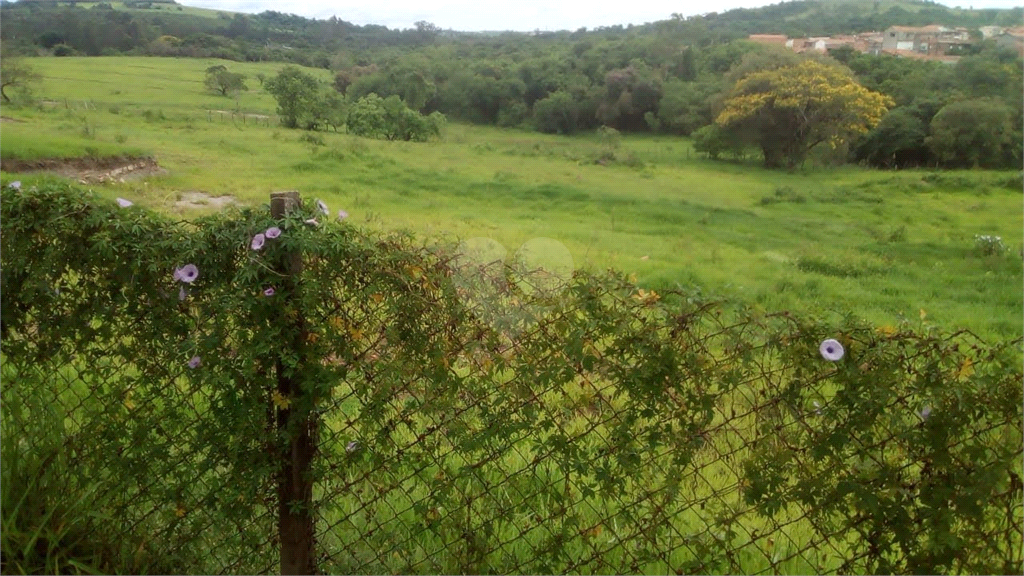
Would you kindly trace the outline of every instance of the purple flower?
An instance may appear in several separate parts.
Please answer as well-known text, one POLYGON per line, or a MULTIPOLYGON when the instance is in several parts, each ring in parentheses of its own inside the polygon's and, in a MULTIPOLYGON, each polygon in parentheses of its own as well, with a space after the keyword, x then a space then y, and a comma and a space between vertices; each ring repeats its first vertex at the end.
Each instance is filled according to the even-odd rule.
POLYGON ((342 220, 348 217, 350 215, 344 210, 339 210, 338 213, 338 217, 341 221, 342 220))
POLYGON ((346 452, 348 453, 352 453, 359 449, 359 446, 358 442, 354 441, 350 441, 346 446, 346 452))
POLYGON ((174 272, 174 279, 186 283, 192 283, 199 276, 198 268, 193 264, 188 264, 174 272))
POLYGON ((189 368, 194 369, 198 367, 201 363, 201 359, 198 355, 191 358, 188 363, 189 368))
POLYGON ((269 227, 265 232, 265 237, 269 239, 273 239, 278 237, 282 234, 280 228, 276 227, 269 227))
POLYGON ((270 297, 274 295, 275 294, 275 290, 273 287, 269 287, 263 291, 264 296, 266 297, 270 297))
POLYGON ((841 359, 844 355, 844 348, 836 339, 827 339, 821 343, 819 350, 822 356, 827 360, 835 362, 841 359))
POLYGON ((930 406, 925 406, 923 409, 918 412, 918 415, 924 420, 928 419, 932 411, 930 406))
POLYGON ((21 182, 19 181, 13 181, 7 186, 10 188, 16 190, 20 190, 21 186, 21 182))
POLYGON ((187 292, 184 286, 182 286, 179 291, 179 301, 184 301, 187 297, 187 292))
POLYGON ((251 242, 251 248, 254 250, 260 250, 263 246, 265 242, 266 237, 261 233, 257 233, 253 238, 251 242))
POLYGON ((317 198, 316 203, 318 208, 323 214, 328 215, 329 215, 329 209, 327 205, 322 200, 318 199, 317 198))
POLYGON ((121 208, 125 208, 129 207, 133 205, 133 202, 130 201, 126 199, 118 197, 116 201, 121 208))
POLYGON ((318 226, 318 221, 314 218, 313 218, 303 221, 307 224, 314 226, 318 226))

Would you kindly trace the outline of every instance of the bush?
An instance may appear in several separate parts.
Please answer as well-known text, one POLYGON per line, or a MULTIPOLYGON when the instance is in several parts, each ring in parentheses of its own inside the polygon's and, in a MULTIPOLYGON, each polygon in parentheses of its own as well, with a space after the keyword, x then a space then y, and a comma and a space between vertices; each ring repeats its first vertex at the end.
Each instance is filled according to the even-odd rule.
POLYGON ((711 159, 717 159, 723 155, 735 158, 743 157, 745 147, 740 139, 730 131, 722 128, 716 124, 712 124, 703 127, 694 132, 692 136, 693 146, 696 152, 704 154, 711 159))
POLYGON ((542 132, 568 135, 577 132, 579 125, 579 111, 572 95, 564 91, 557 91, 533 104, 533 118, 536 129, 542 132))
POLYGON ((1006 167, 1021 168, 1021 127, 1015 125, 1013 111, 1005 104, 995 99, 981 98, 952 103, 941 109, 932 120, 930 137, 926 141, 939 162, 944 166, 952 168, 1001 168, 1006 167))
POLYGON ((350 133, 364 137, 393 140, 424 142, 433 137, 439 137, 446 122, 445 116, 438 111, 426 116, 408 108, 398 96, 389 96, 386 100, 372 93, 358 100, 349 110, 346 125, 350 133))
POLYGON ((59 57, 65 57, 76 56, 80 53, 71 46, 62 43, 54 46, 52 50, 54 56, 59 57))
POLYGON ((1008 249, 1002 240, 1000 236, 988 235, 975 235, 975 245, 978 251, 985 256, 993 256, 1002 255, 1006 253, 1008 249))

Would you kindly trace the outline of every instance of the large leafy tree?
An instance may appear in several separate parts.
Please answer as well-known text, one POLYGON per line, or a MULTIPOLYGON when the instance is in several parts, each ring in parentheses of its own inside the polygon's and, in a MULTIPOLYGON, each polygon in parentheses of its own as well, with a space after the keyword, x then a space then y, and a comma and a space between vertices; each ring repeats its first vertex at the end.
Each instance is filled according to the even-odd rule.
POLYGON ((315 113, 320 105, 320 84, 316 78, 293 66, 286 66, 276 76, 265 81, 264 88, 267 92, 274 96, 278 104, 278 113, 284 126, 290 128, 297 128, 301 124, 308 128, 315 127, 316 123, 315 113))
POLYGON ((361 98, 352 105, 348 112, 346 125, 350 133, 365 137, 390 140, 398 140, 424 142, 430 138, 439 136, 445 123, 445 116, 437 111, 426 117, 409 108, 396 94, 383 99, 376 94, 372 93, 361 98))
POLYGON ((861 139, 854 151, 855 157, 873 166, 888 168, 895 168, 924 165, 928 162, 930 154, 925 142, 928 132, 928 126, 908 107, 896 108, 885 116, 879 124, 861 139))
POLYGON ((837 146, 852 137, 867 132, 879 122, 893 102, 887 96, 868 90, 857 83, 845 69, 822 62, 808 60, 792 66, 751 73, 740 79, 733 88, 716 120, 717 124, 762 149, 765 167, 794 167, 804 160, 811 149, 821 144, 837 146))
POLYGON ((547 133, 572 134, 578 130, 580 120, 577 104, 569 93, 564 91, 557 91, 538 101, 534 104, 533 111, 534 120, 537 130, 547 133))
POLYGON ((952 103, 942 108, 931 121, 931 136, 926 140, 940 163, 948 167, 974 167, 993 168, 1021 166, 1021 134, 1018 122, 1014 122, 1014 111, 1003 102, 989 97, 952 103))
POLYGON ((233 93, 240 91, 247 90, 245 82, 246 76, 242 74, 230 72, 224 65, 216 65, 207 68, 204 84, 208 90, 224 96, 229 96, 233 93))

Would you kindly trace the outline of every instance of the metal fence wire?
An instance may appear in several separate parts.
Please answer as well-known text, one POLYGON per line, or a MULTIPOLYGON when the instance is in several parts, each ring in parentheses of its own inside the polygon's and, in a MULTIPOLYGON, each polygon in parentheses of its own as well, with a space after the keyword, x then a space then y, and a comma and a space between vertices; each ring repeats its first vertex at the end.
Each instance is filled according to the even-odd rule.
POLYGON ((315 205, 281 193, 266 208, 230 212, 185 224, 137 208, 119 209, 78 189, 53 184, 40 190, 3 190, 0 272, 2 335, 3 572, 92 569, 136 573, 797 573, 1022 573, 1022 341, 988 344, 970 334, 898 327, 836 326, 784 313, 762 314, 677 293, 642 291, 621 274, 577 274, 560 280, 510 263, 468 264, 454 248, 423 249, 401 236, 376 236, 324 218, 315 205), (842 358, 825 359, 818 346, 830 337, 842 344, 842 358))

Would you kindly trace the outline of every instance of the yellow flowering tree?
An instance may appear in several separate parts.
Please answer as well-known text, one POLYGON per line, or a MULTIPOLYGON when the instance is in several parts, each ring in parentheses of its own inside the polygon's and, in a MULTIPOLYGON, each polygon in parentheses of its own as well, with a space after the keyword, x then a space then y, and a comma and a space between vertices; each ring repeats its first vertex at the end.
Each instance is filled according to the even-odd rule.
POLYGON ((766 167, 792 167, 802 162, 812 148, 823 143, 836 146, 854 136, 867 132, 879 122, 893 102, 889 97, 869 90, 858 84, 849 72, 839 67, 808 59, 796 65, 748 74, 736 83, 716 120, 717 124, 728 130, 736 132, 762 149, 766 167))

